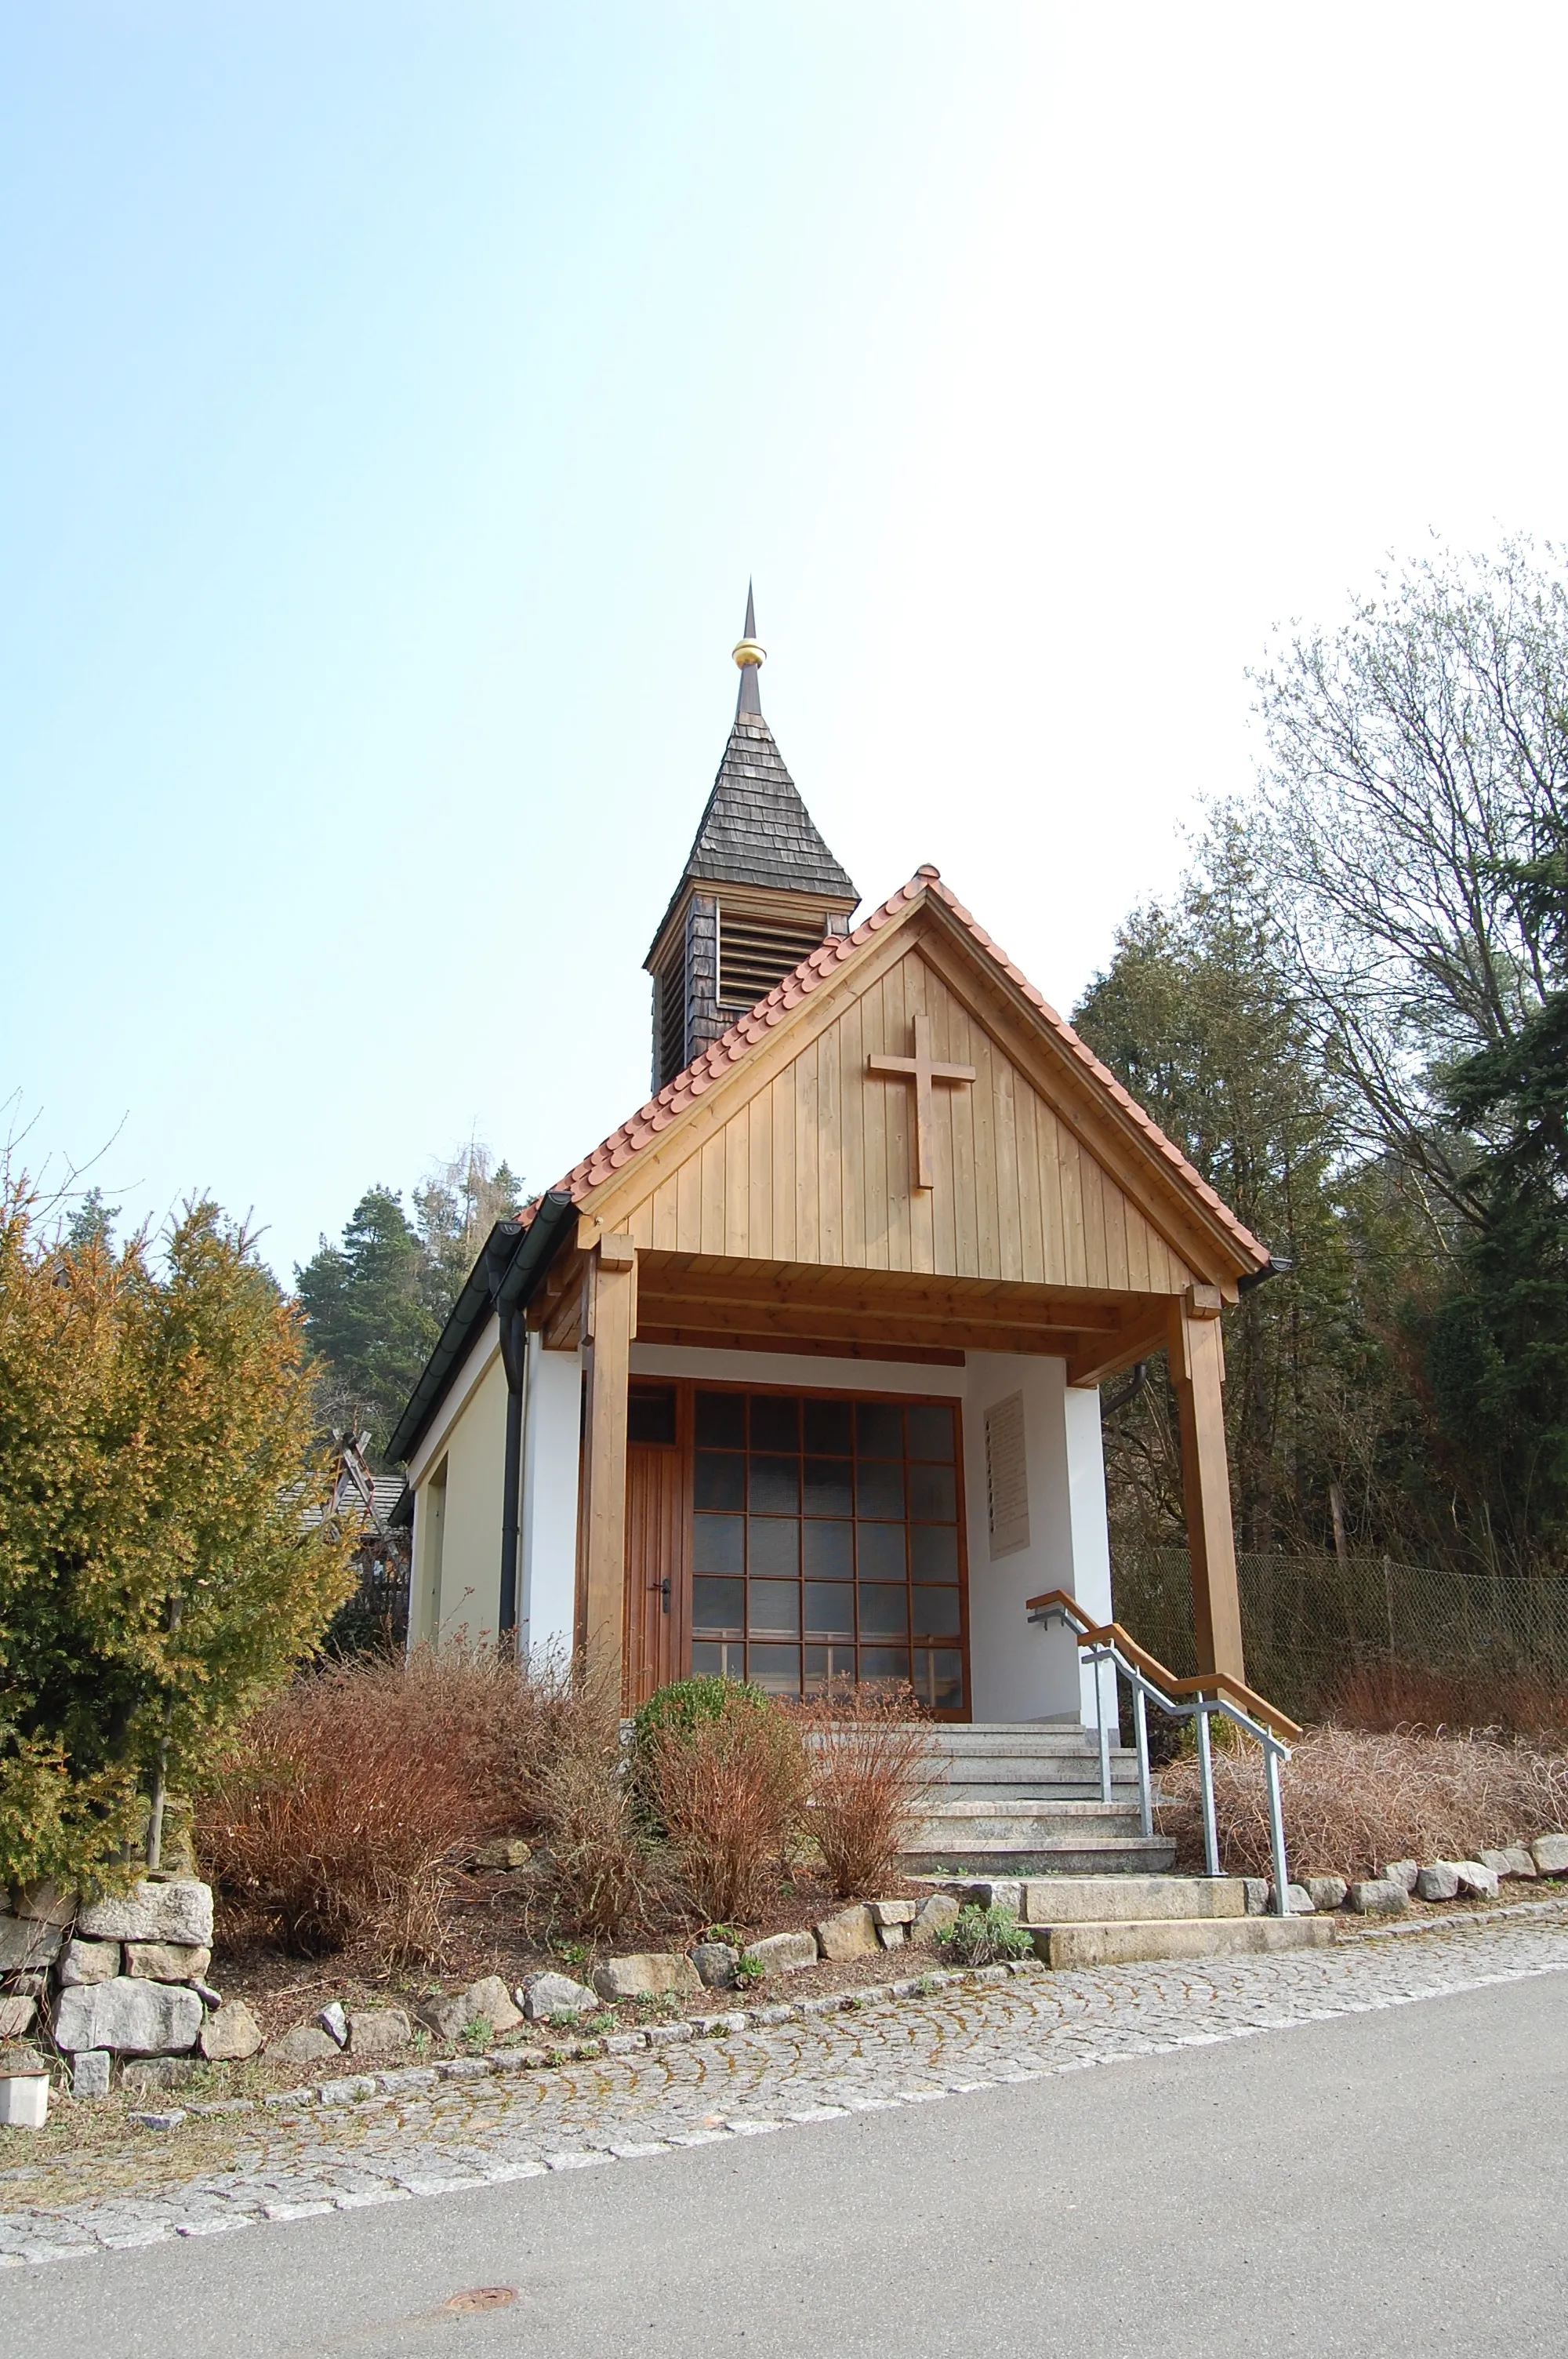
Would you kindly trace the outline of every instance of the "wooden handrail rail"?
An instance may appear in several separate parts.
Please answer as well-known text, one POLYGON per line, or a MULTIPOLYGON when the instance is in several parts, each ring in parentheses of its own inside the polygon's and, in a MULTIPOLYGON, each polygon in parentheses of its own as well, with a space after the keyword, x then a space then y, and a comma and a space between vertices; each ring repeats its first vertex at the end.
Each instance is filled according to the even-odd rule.
POLYGON ((1113 1646, 1152 1682, 1160 1686, 1175 1700, 1214 1692, 1225 1695, 1286 1741, 1293 1741, 1304 1734, 1302 1727, 1266 1699, 1225 1672, 1215 1670, 1181 1680, 1142 1647, 1118 1623, 1094 1625, 1070 1593, 1056 1589, 1025 1602, 1028 1614, 1059 1609, 1073 1625, 1079 1647, 1113 1646))

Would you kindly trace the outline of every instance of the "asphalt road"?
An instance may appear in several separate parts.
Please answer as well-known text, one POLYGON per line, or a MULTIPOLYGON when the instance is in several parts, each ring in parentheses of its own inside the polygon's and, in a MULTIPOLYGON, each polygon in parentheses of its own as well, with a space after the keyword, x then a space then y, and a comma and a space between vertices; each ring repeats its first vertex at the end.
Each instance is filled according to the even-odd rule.
POLYGON ((1568 2351, 1568 1977, 1554 1974, 1285 2031, 572 2174, 11 2273, 0 2278, 0 2352, 106 2351, 124 2359, 419 2359, 427 2353, 519 2359, 683 2359, 809 2354, 811 2359, 1184 2359, 1237 2354, 1542 2355, 1568 2351), (516 2290, 509 2307, 459 2314, 443 2307, 454 2294, 488 2286, 516 2290))

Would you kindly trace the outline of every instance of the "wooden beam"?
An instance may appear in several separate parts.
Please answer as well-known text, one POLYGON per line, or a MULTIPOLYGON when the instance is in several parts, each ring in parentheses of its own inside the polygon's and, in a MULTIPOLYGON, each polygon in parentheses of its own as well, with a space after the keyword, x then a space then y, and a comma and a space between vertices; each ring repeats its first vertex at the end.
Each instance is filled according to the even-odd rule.
POLYGON ((708 1328, 666 1324, 651 1317, 645 1305, 639 1320, 638 1341, 652 1344, 704 1349, 723 1348, 765 1353, 794 1353, 863 1361, 962 1367, 966 1363, 964 1351, 937 1349, 925 1343, 897 1344, 809 1336, 787 1336, 746 1332, 742 1329, 716 1332, 708 1328))
POLYGON ((1141 1326, 1116 1338, 1086 1338, 1077 1353, 1069 1353, 1067 1381, 1073 1387, 1097 1388, 1102 1382, 1164 1349, 1168 1341, 1166 1321, 1163 1317, 1154 1321, 1144 1321, 1141 1326))
POLYGON ((1203 1303, 1196 1315, 1186 1303, 1173 1303, 1169 1315, 1169 1359, 1179 1403, 1183 1474, 1199 1673, 1218 1672, 1242 1683, 1246 1681, 1224 1419, 1222 1334, 1219 1318, 1203 1303))
POLYGON ((1043 1323, 1002 1324, 964 1316, 916 1319, 867 1316, 805 1303, 797 1308, 742 1301, 695 1302, 685 1297, 655 1294, 649 1290, 643 1298, 643 1326, 705 1332, 710 1339, 762 1334, 782 1339, 814 1339, 849 1345, 861 1343, 1069 1356, 1087 1348, 1099 1350, 1109 1339, 1087 1337, 1080 1329, 1043 1323))
POLYGON ((896 1277, 885 1283, 845 1283, 833 1272, 834 1283, 821 1283, 812 1268, 740 1264, 712 1271, 682 1268, 656 1255, 642 1256, 644 1291, 663 1301, 678 1301, 694 1307, 746 1305, 798 1311, 806 1309, 871 1323, 892 1317, 935 1325, 976 1319, 992 1328, 1008 1327, 1025 1336, 1045 1328, 1114 1335, 1125 1331, 1129 1315, 1146 1313, 1152 1300, 1163 1304, 1169 1298, 1129 1297, 1117 1300, 1094 1300, 988 1283, 979 1286, 924 1277, 896 1277))
POLYGON ((636 1327, 636 1263, 605 1262, 597 1252, 592 1258, 589 1292, 579 1578, 579 1620, 578 1645, 585 1677, 601 1682, 619 1701, 622 1675, 625 1545, 626 1434, 630 1347, 636 1327))

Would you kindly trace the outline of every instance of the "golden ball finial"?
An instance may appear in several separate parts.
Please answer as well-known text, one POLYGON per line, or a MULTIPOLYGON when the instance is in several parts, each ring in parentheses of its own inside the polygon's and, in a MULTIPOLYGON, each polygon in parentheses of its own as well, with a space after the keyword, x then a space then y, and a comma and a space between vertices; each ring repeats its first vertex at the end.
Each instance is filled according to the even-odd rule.
POLYGON ((734 663, 742 669, 752 667, 759 667, 766 660, 766 650, 755 638, 746 637, 737 644, 732 652, 734 663))

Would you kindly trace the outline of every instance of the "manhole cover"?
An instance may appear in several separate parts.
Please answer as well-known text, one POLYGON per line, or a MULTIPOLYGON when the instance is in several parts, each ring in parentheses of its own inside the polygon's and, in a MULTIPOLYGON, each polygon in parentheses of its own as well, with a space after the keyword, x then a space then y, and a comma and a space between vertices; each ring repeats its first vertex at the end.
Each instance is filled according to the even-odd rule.
POLYGON ((492 2286, 462 2290, 450 2297, 444 2305, 445 2310, 454 2312, 470 2312, 499 2309, 512 2305, 517 2299, 516 2289, 509 2287, 492 2286))

